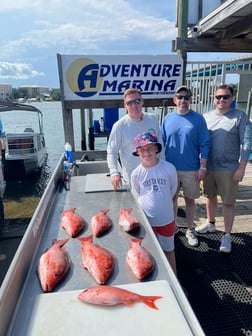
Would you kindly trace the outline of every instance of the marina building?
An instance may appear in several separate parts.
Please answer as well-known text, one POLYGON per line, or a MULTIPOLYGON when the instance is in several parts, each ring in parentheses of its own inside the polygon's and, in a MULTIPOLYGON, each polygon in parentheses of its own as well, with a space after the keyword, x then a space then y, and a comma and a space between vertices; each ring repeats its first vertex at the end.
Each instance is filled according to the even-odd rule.
POLYGON ((29 98, 33 98, 42 97, 45 95, 49 95, 49 87, 36 85, 24 85, 19 87, 21 89, 26 90, 28 99, 29 98))
POLYGON ((10 84, 0 83, 0 101, 3 101, 8 100, 9 96, 10 98, 12 94, 12 85, 10 84))

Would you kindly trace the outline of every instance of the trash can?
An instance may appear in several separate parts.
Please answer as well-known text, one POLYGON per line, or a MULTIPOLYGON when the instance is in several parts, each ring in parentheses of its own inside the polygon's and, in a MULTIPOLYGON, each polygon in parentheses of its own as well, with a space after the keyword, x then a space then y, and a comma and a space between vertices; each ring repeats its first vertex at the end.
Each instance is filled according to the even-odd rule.
POLYGON ((105 108, 104 111, 104 131, 108 133, 111 131, 113 125, 119 118, 119 108, 105 108))
POLYGON ((93 123, 94 133, 100 133, 101 131, 100 127, 100 123, 99 120, 94 120, 93 123))

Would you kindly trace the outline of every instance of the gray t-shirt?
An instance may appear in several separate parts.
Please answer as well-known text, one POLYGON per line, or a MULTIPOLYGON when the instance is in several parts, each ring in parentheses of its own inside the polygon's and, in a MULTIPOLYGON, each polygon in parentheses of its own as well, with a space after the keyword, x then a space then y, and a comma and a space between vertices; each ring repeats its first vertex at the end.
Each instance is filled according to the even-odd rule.
POLYGON ((251 148, 251 124, 245 112, 237 109, 233 109, 228 112, 223 114, 217 114, 215 110, 209 112, 204 115, 210 134, 210 149, 207 164, 207 168, 210 170, 231 170, 233 171, 237 169, 240 161, 246 161, 248 160, 251 148))

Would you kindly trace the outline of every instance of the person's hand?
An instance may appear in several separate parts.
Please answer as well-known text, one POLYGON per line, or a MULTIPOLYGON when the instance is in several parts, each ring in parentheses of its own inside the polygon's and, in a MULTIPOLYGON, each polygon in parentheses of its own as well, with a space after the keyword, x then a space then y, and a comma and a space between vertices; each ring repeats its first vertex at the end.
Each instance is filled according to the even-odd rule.
POLYGON ((237 182, 241 182, 243 179, 245 172, 246 171, 242 168, 238 168, 235 172, 233 176, 233 181, 237 182))
POLYGON ((111 182, 113 186, 115 191, 119 189, 122 185, 122 179, 120 175, 113 175, 111 178, 111 182))
POLYGON ((198 182, 204 180, 206 175, 206 170, 200 169, 196 172, 196 178, 198 182))

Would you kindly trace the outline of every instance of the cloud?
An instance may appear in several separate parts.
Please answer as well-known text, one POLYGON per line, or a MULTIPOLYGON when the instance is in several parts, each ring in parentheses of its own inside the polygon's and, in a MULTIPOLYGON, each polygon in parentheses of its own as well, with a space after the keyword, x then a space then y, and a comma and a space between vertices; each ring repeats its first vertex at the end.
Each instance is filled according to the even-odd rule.
POLYGON ((13 1, 1 0, 0 15, 1 25, 6 28, 2 33, 2 37, 0 42, 1 58, 2 63, 1 68, 7 76, 10 72, 12 78, 29 79, 38 76, 42 80, 42 73, 46 78, 51 75, 53 67, 57 76, 56 61, 56 54, 80 54, 84 55, 135 54, 166 54, 171 53, 171 40, 175 38, 177 32, 174 21, 171 17, 175 17, 175 4, 164 4, 163 0, 137 0, 112 0, 66 0, 62 1, 56 0, 51 0, 45 4, 45 0, 23 0, 13 1), (16 72, 10 70, 15 67, 21 70, 16 72), (13 65, 6 68, 6 64, 13 65))
POLYGON ((31 65, 27 64, 23 64, 4 62, 0 62, 0 79, 26 79, 39 76, 44 76, 44 73, 33 70, 31 65))
POLYGON ((123 47, 123 42, 127 40, 128 42, 132 41, 133 47, 136 39, 139 45, 144 44, 148 41, 148 43, 167 42, 173 38, 176 34, 176 29, 172 23, 165 19, 141 15, 139 13, 132 15, 128 13, 121 14, 113 12, 113 20, 106 20, 106 16, 111 17, 111 9, 105 10, 101 13, 93 13, 87 16, 86 12, 81 19, 76 18, 72 20, 69 19, 62 23, 62 19, 55 19, 53 23, 47 20, 42 20, 34 21, 30 30, 24 31, 15 39, 9 41, 5 41, 5 46, 4 51, 5 57, 12 54, 23 53, 28 49, 34 47, 40 49, 54 48, 55 49, 66 50, 66 52, 73 52, 77 49, 85 50, 88 53, 101 49, 106 50, 106 44, 114 42, 123 47))

